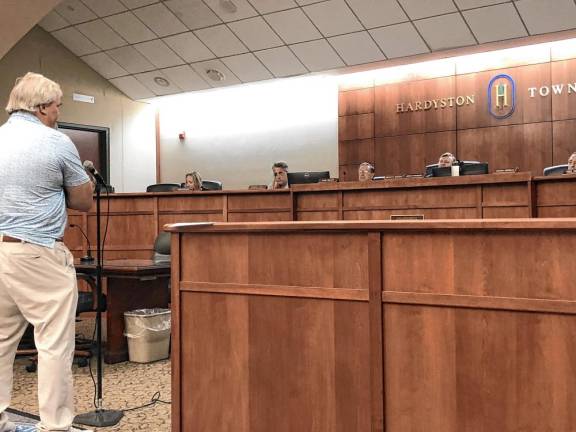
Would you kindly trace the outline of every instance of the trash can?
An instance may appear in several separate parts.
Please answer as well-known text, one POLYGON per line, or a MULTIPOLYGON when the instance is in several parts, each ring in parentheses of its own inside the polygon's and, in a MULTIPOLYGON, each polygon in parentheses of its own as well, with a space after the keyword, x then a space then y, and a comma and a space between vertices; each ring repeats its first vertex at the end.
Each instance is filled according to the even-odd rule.
POLYGON ((128 341, 129 358, 130 362, 147 363, 168 358, 169 356, 169 349, 171 325, 171 312, 169 309, 156 308, 152 309, 141 309, 130 311, 124 313, 125 321, 125 335, 128 341))

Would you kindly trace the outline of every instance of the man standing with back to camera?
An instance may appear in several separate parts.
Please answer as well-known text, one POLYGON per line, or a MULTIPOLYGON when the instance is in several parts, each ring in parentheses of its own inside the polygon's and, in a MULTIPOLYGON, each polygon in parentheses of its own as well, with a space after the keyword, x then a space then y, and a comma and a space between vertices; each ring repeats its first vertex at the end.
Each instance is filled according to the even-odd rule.
POLYGON ((35 344, 38 351, 38 395, 40 422, 37 426, 39 431, 73 431, 74 405, 72 367, 75 331, 75 313, 78 295, 73 257, 62 241, 67 221, 66 207, 87 212, 92 204, 93 186, 81 163, 77 150, 69 138, 55 129, 61 104, 62 92, 59 85, 39 74, 29 73, 19 78, 11 92, 6 109, 10 116, 0 131, 0 432, 15 431, 15 425, 8 421, 5 410, 10 404, 12 388, 12 370, 17 347, 29 321, 34 327, 35 344))

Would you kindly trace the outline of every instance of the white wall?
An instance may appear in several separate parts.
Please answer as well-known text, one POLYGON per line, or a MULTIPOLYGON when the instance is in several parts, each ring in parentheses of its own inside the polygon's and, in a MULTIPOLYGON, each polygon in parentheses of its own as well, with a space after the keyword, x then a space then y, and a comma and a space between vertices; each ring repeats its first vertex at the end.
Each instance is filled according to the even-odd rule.
POLYGON ((314 76, 280 80, 163 98, 157 100, 160 116, 161 176, 163 182, 183 182, 185 172, 199 171, 203 178, 221 180, 225 189, 245 188, 251 184, 269 184, 271 180, 271 165, 278 160, 286 160, 292 172, 299 171, 329 170, 333 177, 338 177, 338 87, 335 77, 314 76), (181 141, 177 138, 180 132, 186 132, 186 139, 181 141))

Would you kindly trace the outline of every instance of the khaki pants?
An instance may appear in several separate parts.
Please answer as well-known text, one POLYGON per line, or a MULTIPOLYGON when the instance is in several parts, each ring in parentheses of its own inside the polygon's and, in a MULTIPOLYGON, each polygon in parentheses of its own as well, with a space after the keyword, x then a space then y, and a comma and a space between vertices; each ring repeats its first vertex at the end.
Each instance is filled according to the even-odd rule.
POLYGON ((27 243, 0 242, 0 431, 10 430, 4 411, 10 404, 13 375, 13 364, 18 344, 29 322, 34 326, 35 343, 38 351, 38 394, 40 422, 37 428, 42 431, 68 431, 73 420, 74 412, 72 365, 75 343, 75 313, 77 305, 77 284, 72 255, 63 243, 57 242, 53 249, 27 243))

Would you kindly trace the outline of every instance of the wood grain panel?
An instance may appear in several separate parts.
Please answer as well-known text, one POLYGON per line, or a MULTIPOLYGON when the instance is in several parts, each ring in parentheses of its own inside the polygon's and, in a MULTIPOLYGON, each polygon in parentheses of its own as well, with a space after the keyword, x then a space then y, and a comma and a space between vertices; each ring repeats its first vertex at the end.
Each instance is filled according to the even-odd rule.
POLYGON ((551 122, 520 125, 516 125, 464 130, 458 132, 458 157, 463 160, 477 160, 488 163, 490 172, 504 168, 519 167, 521 171, 531 171, 534 176, 542 172, 543 168, 552 164, 552 127, 551 122))
POLYGON ((344 211, 344 220, 390 220, 391 215, 409 215, 413 216, 418 215, 423 215, 425 219, 470 219, 479 218, 477 207, 471 207, 469 208, 425 209, 423 208, 385 210, 348 210, 344 211))
POLYGON ((526 206, 517 207, 511 206, 506 207, 484 207, 482 210, 482 218, 527 218, 531 217, 530 207, 526 206))
MULTIPOLYGON (((114 213, 137 212, 153 212, 155 204, 154 197, 152 196, 146 196, 146 194, 142 194, 141 196, 122 197, 121 195, 114 195, 109 198, 102 197, 101 208, 103 215, 107 212, 114 213)), ((90 212, 92 215, 96 210, 96 205, 94 203, 90 212)))
MULTIPOLYGON (((576 143, 575 139, 576 135, 576 120, 565 120, 561 121, 557 121, 553 122, 553 150, 552 148, 553 156, 553 160, 551 165, 567 164, 568 159, 572 153, 576 151, 576 143)), ((573 94, 573 99, 576 99, 576 94, 573 94)))
POLYGON ((568 87, 568 83, 575 85, 574 72, 576 69, 576 59, 568 60, 551 62, 551 82, 556 85, 556 89, 559 94, 553 94, 555 89, 551 89, 552 97, 552 116, 553 120, 576 119, 576 92, 568 87), (562 86, 561 92, 559 87, 562 86))
POLYGON ((423 101, 456 96, 455 77, 444 77, 433 79, 384 85, 375 88, 375 137, 415 134, 419 133, 452 130, 456 130, 456 112, 455 107, 440 108, 410 112, 397 113, 397 105, 401 103, 411 103, 415 105, 416 101, 423 101))
POLYGON ((338 146, 339 152, 339 162, 341 165, 350 164, 359 164, 363 162, 367 162, 374 163, 374 138, 369 139, 359 140, 340 141, 338 146))
POLYGON ((414 234, 391 234, 384 237, 384 250, 402 250, 403 254, 389 254, 383 258, 386 270, 384 285, 388 291, 401 291, 443 293, 456 293, 475 295, 489 295, 501 297, 510 297, 576 300, 570 273, 564 270, 570 267, 570 254, 563 253, 563 246, 576 239, 576 232, 570 232, 538 234, 491 233, 490 237, 476 234, 456 233, 447 234, 437 233, 421 236, 414 234))
POLYGON ((338 192, 329 192, 321 193, 310 192, 306 193, 302 193, 296 194, 296 210, 311 209, 334 209, 338 208, 338 192))
POLYGON ((457 119, 458 129, 464 129, 515 124, 532 123, 550 121, 552 117, 551 112, 551 96, 543 97, 536 95, 533 99, 528 92, 529 87, 550 86, 550 63, 545 63, 512 68, 488 71, 457 76, 456 81, 457 90, 459 95, 475 95, 475 103, 461 106, 457 108, 457 119), (513 78, 516 84, 516 108, 513 114, 505 119, 494 118, 488 111, 488 86, 491 79, 500 74, 508 74, 513 78))
POLYGON ((338 137, 339 141, 365 139, 374 137, 374 116, 373 112, 368 114, 363 114, 347 116, 342 116, 338 118, 338 137))
POLYGON ((367 113, 374 113, 374 87, 364 89, 339 92, 338 109, 338 115, 341 116, 353 115, 367 113))
POLYGON ((555 218, 576 217, 576 205, 571 206, 561 206, 539 207, 537 209, 537 217, 544 218, 555 218))
POLYGON ((181 333, 180 346, 182 362, 181 373, 181 432, 231 431, 251 432, 250 421, 250 388, 249 317, 249 298, 245 296, 228 296, 184 292, 180 296, 181 321, 180 325, 181 333))
POLYGON ((446 152, 457 153, 456 140, 456 131, 408 135, 392 137, 376 138, 374 151, 375 169, 376 175, 398 175, 420 173, 424 173, 426 165, 430 164, 437 163, 440 155, 446 152))
POLYGON ((339 212, 335 211, 301 211, 296 213, 296 221, 319 221, 326 220, 324 221, 333 220, 340 220, 339 212))
POLYGON ((386 333, 387 347, 385 354, 387 391, 397 396, 386 400, 387 430, 394 431, 415 430, 440 430, 448 432, 494 430, 503 432, 557 430, 572 430, 576 424, 576 416, 571 408, 576 402, 575 394, 569 390, 576 382, 572 369, 576 352, 575 345, 565 343, 575 337, 574 317, 570 316, 488 311, 389 305, 385 309, 385 329, 394 329, 386 333))
MULTIPOLYGON (((106 224, 108 224, 106 239, 105 243, 107 248, 112 251, 114 248, 131 249, 127 246, 138 248, 144 248, 148 247, 151 249, 157 234, 153 215, 129 214, 124 215, 120 214, 113 214, 108 218, 102 216, 101 223, 101 233, 103 241, 106 228, 106 224)), ((96 217, 91 215, 88 218, 88 226, 87 235, 96 245, 96 217)))
POLYGON ((569 176, 560 176, 559 178, 553 179, 548 178, 544 181, 536 182, 537 206, 565 205, 572 206, 576 205, 576 176, 571 175, 569 176))
POLYGON ((528 188, 527 184, 519 184, 508 183, 504 184, 482 185, 482 201, 483 205, 519 205, 528 206, 529 204, 528 188))
POLYGON ((228 222, 259 222, 272 221, 291 221, 291 215, 290 211, 278 212, 267 212, 263 211, 261 212, 230 212, 228 215, 228 222))
POLYGON ((202 210, 220 211, 222 213, 224 194, 207 195, 203 195, 201 191, 194 194, 178 194, 171 196, 162 196, 158 198, 158 212, 173 211, 202 210))
POLYGON ((287 192, 269 192, 267 191, 259 192, 258 191, 250 194, 232 194, 228 196, 228 211, 254 209, 260 210, 269 209, 289 209, 291 206, 291 195, 287 192))
POLYGON ((343 165, 339 166, 339 179, 341 182, 352 181, 358 181, 358 172, 359 164, 350 164, 348 165, 343 165))
POLYGON ((400 191, 394 189, 380 190, 358 190, 353 192, 345 191, 343 194, 343 206, 344 210, 364 210, 384 208, 385 209, 401 209, 424 208, 476 207, 477 203, 477 194, 476 187, 464 187, 444 186, 446 187, 426 188, 407 188, 398 193, 400 191))

